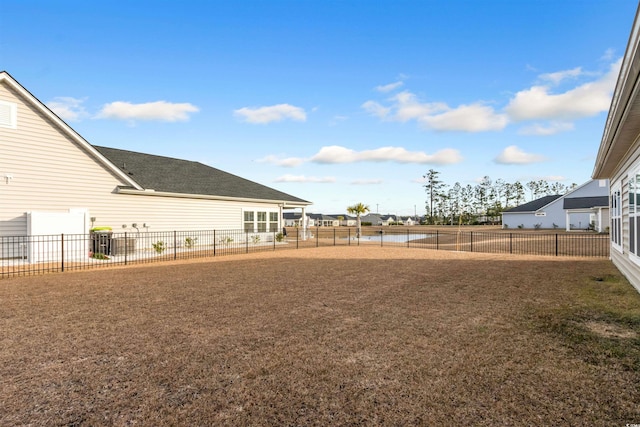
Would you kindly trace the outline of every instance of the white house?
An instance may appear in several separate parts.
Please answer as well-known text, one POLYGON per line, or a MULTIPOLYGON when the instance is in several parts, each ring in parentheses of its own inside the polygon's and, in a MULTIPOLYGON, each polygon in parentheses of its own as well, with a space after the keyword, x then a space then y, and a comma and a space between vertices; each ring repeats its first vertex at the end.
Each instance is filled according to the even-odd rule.
MULTIPOLYGON (((92 226, 109 226, 116 230, 156 231, 230 229, 260 231, 281 230, 283 210, 306 209, 310 202, 197 162, 103 147, 93 146, 57 116, 6 72, 0 72, 0 237, 66 233, 86 234, 92 226)), ((5 245, 0 250, 0 258, 13 250, 5 245)))
POLYGON ((640 292, 640 205, 640 130, 640 55, 639 51, 640 33, 640 21, 637 11, 613 96, 592 176, 597 179, 609 178, 610 182, 610 205, 611 223, 610 227, 611 249, 611 260, 636 288, 640 292))
POLYGON ((503 228, 522 228, 563 229, 567 231, 593 229, 599 232, 605 231, 609 224, 608 193, 608 182, 605 178, 600 180, 591 180, 564 195, 552 195, 543 197, 502 212, 502 220, 503 228))

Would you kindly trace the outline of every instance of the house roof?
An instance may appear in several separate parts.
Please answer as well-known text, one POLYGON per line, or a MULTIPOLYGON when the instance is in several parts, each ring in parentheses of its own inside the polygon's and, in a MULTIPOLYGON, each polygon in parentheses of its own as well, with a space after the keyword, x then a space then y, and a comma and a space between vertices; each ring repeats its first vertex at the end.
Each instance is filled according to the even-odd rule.
POLYGON ((596 178, 611 178, 618 167, 636 141, 640 131, 640 97, 638 91, 638 83, 640 75, 640 6, 636 14, 614 92, 592 176, 596 178))
POLYGON ((518 206, 505 211, 502 213, 513 213, 530 212, 534 212, 540 209, 563 196, 561 195, 549 195, 518 206))
POLYGON ((594 197, 587 197, 565 198, 564 200, 563 209, 581 209, 599 207, 608 207, 609 203, 609 196, 596 196, 594 197))
POLYGON ((249 199, 289 202, 297 204, 311 204, 304 200, 266 186, 197 162, 106 147, 93 146, 96 150, 143 188, 157 192, 175 193, 249 199))

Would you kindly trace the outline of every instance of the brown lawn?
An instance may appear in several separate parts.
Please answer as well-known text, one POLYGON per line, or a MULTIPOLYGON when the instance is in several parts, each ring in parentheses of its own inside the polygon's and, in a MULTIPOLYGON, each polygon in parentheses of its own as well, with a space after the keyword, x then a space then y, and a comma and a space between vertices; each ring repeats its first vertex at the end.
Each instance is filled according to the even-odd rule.
POLYGON ((640 297, 608 261, 570 258, 509 256, 366 246, 344 246, 292 251, 265 252, 191 261, 7 279, 0 281, 0 425, 130 426, 187 425, 621 425, 640 422, 640 297))

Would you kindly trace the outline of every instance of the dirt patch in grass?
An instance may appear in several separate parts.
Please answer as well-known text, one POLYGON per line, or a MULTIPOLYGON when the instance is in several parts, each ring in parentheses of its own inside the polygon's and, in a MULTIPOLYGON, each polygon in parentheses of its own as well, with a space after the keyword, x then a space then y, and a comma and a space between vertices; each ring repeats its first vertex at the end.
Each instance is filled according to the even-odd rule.
POLYGON ((621 325, 637 334, 640 330, 640 298, 608 261, 544 257, 525 257, 359 246, 258 253, 201 260, 7 279, 0 281, 0 425, 442 425, 459 424, 482 425, 612 425, 639 422, 640 343, 633 337, 600 337, 586 326, 591 322, 621 325))
POLYGON ((637 338, 638 336, 637 332, 629 328, 618 325, 605 322, 593 321, 585 322, 585 326, 592 332, 606 338, 619 338, 630 339, 637 338))

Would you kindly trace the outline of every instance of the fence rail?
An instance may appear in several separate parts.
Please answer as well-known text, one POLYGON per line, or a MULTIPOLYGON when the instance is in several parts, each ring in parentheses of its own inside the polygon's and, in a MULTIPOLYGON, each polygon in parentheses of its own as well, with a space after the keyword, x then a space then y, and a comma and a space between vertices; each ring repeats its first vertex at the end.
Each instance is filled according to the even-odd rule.
POLYGON ((328 246, 373 245, 490 253, 586 257, 609 257, 609 236, 595 233, 546 233, 542 232, 520 233, 415 229, 381 229, 365 227, 359 237, 354 228, 339 228, 319 227, 303 231, 299 229, 288 229, 288 236, 278 232, 251 232, 240 230, 214 230, 126 233, 94 233, 87 235, 66 234, 54 235, 0 237, 0 278, 22 275, 29 275, 113 266, 249 253, 255 252, 328 246))

